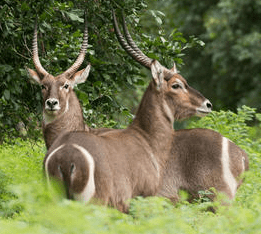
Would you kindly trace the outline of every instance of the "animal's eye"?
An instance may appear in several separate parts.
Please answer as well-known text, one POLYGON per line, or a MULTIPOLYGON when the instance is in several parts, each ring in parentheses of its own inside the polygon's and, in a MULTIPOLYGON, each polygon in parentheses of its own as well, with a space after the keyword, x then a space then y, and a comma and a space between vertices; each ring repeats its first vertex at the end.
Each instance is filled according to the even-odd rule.
POLYGON ((41 89, 44 90, 46 90, 46 86, 45 85, 41 85, 41 89))
POLYGON ((176 89, 180 88, 182 87, 178 84, 175 84, 171 86, 173 87, 171 88, 176 89))
POLYGON ((68 83, 67 85, 66 83, 63 87, 66 89, 70 88, 69 87, 68 83))

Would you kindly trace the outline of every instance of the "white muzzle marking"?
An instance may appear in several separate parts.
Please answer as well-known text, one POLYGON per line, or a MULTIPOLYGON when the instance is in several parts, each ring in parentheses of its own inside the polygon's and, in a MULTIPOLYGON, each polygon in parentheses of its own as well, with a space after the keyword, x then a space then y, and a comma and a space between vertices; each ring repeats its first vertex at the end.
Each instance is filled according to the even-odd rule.
POLYGON ((52 123, 54 121, 64 114, 69 111, 69 98, 67 98, 66 103, 65 109, 63 113, 57 116, 58 115, 54 115, 61 109, 59 105, 59 109, 58 109, 54 111, 48 110, 45 108, 45 111, 43 113, 43 121, 45 125, 52 123))
POLYGON ((211 103, 210 102, 207 98, 202 104, 200 107, 196 108, 196 116, 201 117, 203 117, 210 113, 212 111, 211 108, 210 109, 207 105, 207 103, 211 103))
POLYGON ((55 98, 50 98, 46 100, 45 103, 45 110, 48 111, 57 111, 61 109, 60 107, 59 100, 55 98))

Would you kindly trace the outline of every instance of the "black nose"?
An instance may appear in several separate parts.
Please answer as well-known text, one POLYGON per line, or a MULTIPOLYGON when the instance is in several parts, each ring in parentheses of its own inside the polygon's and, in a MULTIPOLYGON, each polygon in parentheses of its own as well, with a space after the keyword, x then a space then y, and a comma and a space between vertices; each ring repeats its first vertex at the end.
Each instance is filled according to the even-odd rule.
POLYGON ((56 99, 49 99, 46 101, 46 105, 51 108, 51 109, 57 105, 58 105, 58 100, 56 99))
POLYGON ((212 105, 210 101, 208 101, 207 100, 206 105, 208 109, 212 109, 213 106, 212 105))

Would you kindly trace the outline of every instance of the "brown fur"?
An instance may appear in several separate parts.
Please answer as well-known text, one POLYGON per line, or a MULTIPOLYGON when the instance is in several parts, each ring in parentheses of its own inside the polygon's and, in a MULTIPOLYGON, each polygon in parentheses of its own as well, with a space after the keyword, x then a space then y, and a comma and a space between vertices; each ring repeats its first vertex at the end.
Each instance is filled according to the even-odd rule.
MULTIPOLYGON (((56 119, 50 123, 46 124, 43 121, 42 127, 44 138, 46 145, 47 149, 49 148, 54 141, 62 132, 67 131, 85 130, 85 126, 83 118, 82 110, 78 99, 73 91, 74 90, 70 90, 69 97, 69 110, 65 113, 60 114, 62 115, 58 115, 54 118, 56 119)), ((59 99, 62 100, 61 96, 59 99)))
MULTIPOLYGON (((172 146, 170 157, 166 165, 163 176, 161 189, 158 195, 168 197, 175 201, 179 200, 178 193, 179 190, 184 190, 189 192, 193 197, 197 197, 198 191, 202 190, 203 191, 208 190, 213 187, 219 192, 226 194, 228 198, 233 199, 229 189, 222 176, 223 176, 221 160, 222 140, 223 136, 215 131, 207 129, 191 129, 189 130, 183 130, 175 131, 172 146)), ((246 153, 232 142, 229 142, 229 147, 230 169, 232 172, 233 176, 239 180, 238 187, 241 183, 240 176, 244 171, 248 169, 248 157, 246 153), (245 157, 245 170, 242 166, 242 157, 245 157)), ((212 200, 215 196, 211 196, 212 200)))
MULTIPOLYGON (((64 182, 68 183, 69 184, 65 184, 65 188, 69 188, 76 192, 76 193, 80 193, 82 191, 82 187, 86 185, 86 183, 82 184, 82 181, 88 181, 89 178, 88 173, 88 169, 86 172, 85 169, 88 168, 88 162, 86 161, 84 157, 79 156, 79 154, 78 150, 75 150, 69 147, 65 148, 62 148, 60 153, 59 151, 59 157, 55 157, 51 158, 49 163, 50 171, 53 171, 57 174, 53 175, 55 178, 64 177, 64 182), (76 159, 75 162, 70 161, 70 158, 67 157, 63 158, 63 155, 67 153, 71 155, 76 159), (73 173, 77 173, 74 175, 76 179, 75 179, 73 184, 71 184, 71 179, 67 176, 71 176, 73 173), (57 171, 55 167, 59 162, 59 167, 57 171), (75 167, 80 168, 80 170, 76 170, 75 167)), ((69 191, 66 191, 67 196, 70 197, 71 191, 67 190, 69 191)))
MULTIPOLYGON (((74 92, 73 87, 75 84, 84 82, 88 75, 83 79, 81 79, 81 74, 85 73, 85 69, 78 72, 72 77, 71 76, 69 80, 65 75, 61 75, 56 77, 49 75, 42 77, 38 73, 28 68, 28 71, 32 78, 38 83, 42 85, 43 109, 43 118, 42 129, 47 150, 57 137, 64 131, 89 130, 89 128, 84 123, 82 111, 79 101, 74 92), (52 99, 56 99, 59 103, 59 110, 51 110, 46 108, 46 102, 52 99), (66 84, 68 86, 66 89, 66 84)), ((87 66, 86 70, 90 68, 87 66)))

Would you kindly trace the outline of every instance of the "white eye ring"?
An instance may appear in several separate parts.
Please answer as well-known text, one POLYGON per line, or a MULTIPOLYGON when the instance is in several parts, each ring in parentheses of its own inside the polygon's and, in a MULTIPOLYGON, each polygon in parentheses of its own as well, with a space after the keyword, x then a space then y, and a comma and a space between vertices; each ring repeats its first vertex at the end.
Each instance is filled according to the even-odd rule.
POLYGON ((65 82, 61 87, 60 85, 60 90, 65 89, 68 93, 70 85, 68 82, 67 82, 65 82))
POLYGON ((69 84, 67 83, 65 84, 64 84, 63 88, 68 89, 69 88, 69 84))
POLYGON ((177 84, 173 84, 172 87, 173 89, 177 89, 181 88, 180 84, 176 83, 177 84))

